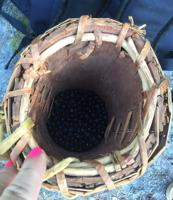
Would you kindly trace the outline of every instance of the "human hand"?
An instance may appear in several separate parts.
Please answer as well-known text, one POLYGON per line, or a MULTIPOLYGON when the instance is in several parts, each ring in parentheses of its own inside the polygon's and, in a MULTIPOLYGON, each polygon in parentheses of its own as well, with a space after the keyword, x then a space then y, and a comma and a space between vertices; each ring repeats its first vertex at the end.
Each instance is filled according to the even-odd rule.
POLYGON ((46 168, 46 156, 44 152, 41 148, 37 147, 36 147, 29 153, 19 173, 11 160, 7 162, 2 170, 0 170, 0 200, 35 200, 39 197, 38 196, 41 186, 43 178, 46 168))

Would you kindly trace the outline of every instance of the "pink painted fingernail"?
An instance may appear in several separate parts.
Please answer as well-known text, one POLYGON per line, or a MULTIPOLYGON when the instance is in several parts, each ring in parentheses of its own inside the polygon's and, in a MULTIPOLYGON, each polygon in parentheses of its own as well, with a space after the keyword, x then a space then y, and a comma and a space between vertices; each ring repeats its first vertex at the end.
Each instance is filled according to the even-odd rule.
POLYGON ((14 165, 12 160, 10 160, 6 162, 4 166, 4 168, 12 167, 14 165))
POLYGON ((29 158, 33 158, 38 157, 43 153, 43 150, 39 147, 37 147, 33 149, 32 150, 28 155, 27 157, 29 158))

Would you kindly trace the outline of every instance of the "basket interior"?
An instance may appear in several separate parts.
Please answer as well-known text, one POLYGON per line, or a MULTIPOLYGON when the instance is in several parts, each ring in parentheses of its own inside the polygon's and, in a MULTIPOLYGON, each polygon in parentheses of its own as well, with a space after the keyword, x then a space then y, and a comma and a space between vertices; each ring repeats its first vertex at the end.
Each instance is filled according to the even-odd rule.
POLYGON ((123 148, 130 144, 136 135, 136 129, 135 129, 139 111, 139 106, 142 101, 142 84, 135 65, 124 50, 118 51, 114 45, 109 43, 104 42, 100 48, 96 47, 94 51, 88 58, 81 60, 79 54, 81 47, 87 48, 88 43, 82 43, 73 48, 64 48, 52 55, 47 61, 47 67, 51 72, 37 82, 38 91, 37 98, 31 109, 31 115, 37 124, 34 136, 39 145, 43 147, 48 154, 53 156, 58 159, 70 156, 75 156, 81 159, 86 159, 97 158, 103 155, 123 148), (83 112, 82 118, 87 115, 87 119, 81 121, 80 116, 76 115, 77 124, 74 126, 73 114, 70 120, 70 109, 78 111, 82 108, 83 112), (72 128, 71 137, 69 134, 64 140, 63 138, 66 133, 65 129, 70 126, 71 122, 72 128), (74 127, 79 132, 77 141, 75 141, 75 135, 74 127), (88 148, 79 148, 87 143, 88 136, 88 148), (69 144, 61 144, 68 138, 69 144), (61 108, 65 105, 69 108, 65 109, 67 113, 61 108), (59 129, 64 119, 64 128, 59 129), (80 103, 82 97, 84 104, 80 103), (95 137, 96 142, 91 143, 95 137), (60 137, 59 142, 55 139, 60 137), (99 108, 96 112, 95 106, 99 108), (78 130, 84 128, 83 132, 78 130), (90 125, 86 123, 90 120, 90 125), (90 131, 85 131, 88 127, 90 131), (75 146, 79 147, 74 149, 75 146), (89 101, 90 96, 91 102, 89 101))

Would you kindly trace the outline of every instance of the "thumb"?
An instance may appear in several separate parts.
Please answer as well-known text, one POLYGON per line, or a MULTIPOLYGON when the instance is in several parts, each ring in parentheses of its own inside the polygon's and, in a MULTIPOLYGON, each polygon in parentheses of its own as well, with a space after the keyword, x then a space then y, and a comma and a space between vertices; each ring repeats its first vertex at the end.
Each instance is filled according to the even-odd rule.
POLYGON ((13 163, 10 159, 7 163, 6 161, 4 168, 0 170, 0 195, 1 195, 5 188, 9 185, 10 185, 13 180, 16 176, 17 174, 17 170, 13 164, 13 163))
POLYGON ((7 187, 4 191, 0 200, 6 200, 10 199, 17 200, 36 200, 38 196, 40 188, 41 188, 43 177, 44 174, 46 169, 46 156, 44 152, 41 148, 37 147, 30 152, 21 169, 19 173, 9 187, 7 187))

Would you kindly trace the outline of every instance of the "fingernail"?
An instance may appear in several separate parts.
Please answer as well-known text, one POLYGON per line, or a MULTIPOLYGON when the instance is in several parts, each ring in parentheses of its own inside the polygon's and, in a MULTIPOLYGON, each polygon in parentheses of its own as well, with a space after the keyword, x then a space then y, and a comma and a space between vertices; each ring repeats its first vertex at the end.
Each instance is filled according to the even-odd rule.
POLYGON ((4 168, 12 167, 14 165, 12 160, 10 160, 6 162, 4 166, 4 168))
POLYGON ((43 150, 39 147, 35 147, 37 148, 32 149, 30 153, 29 153, 27 157, 29 158, 33 158, 38 157, 43 153, 43 150))

